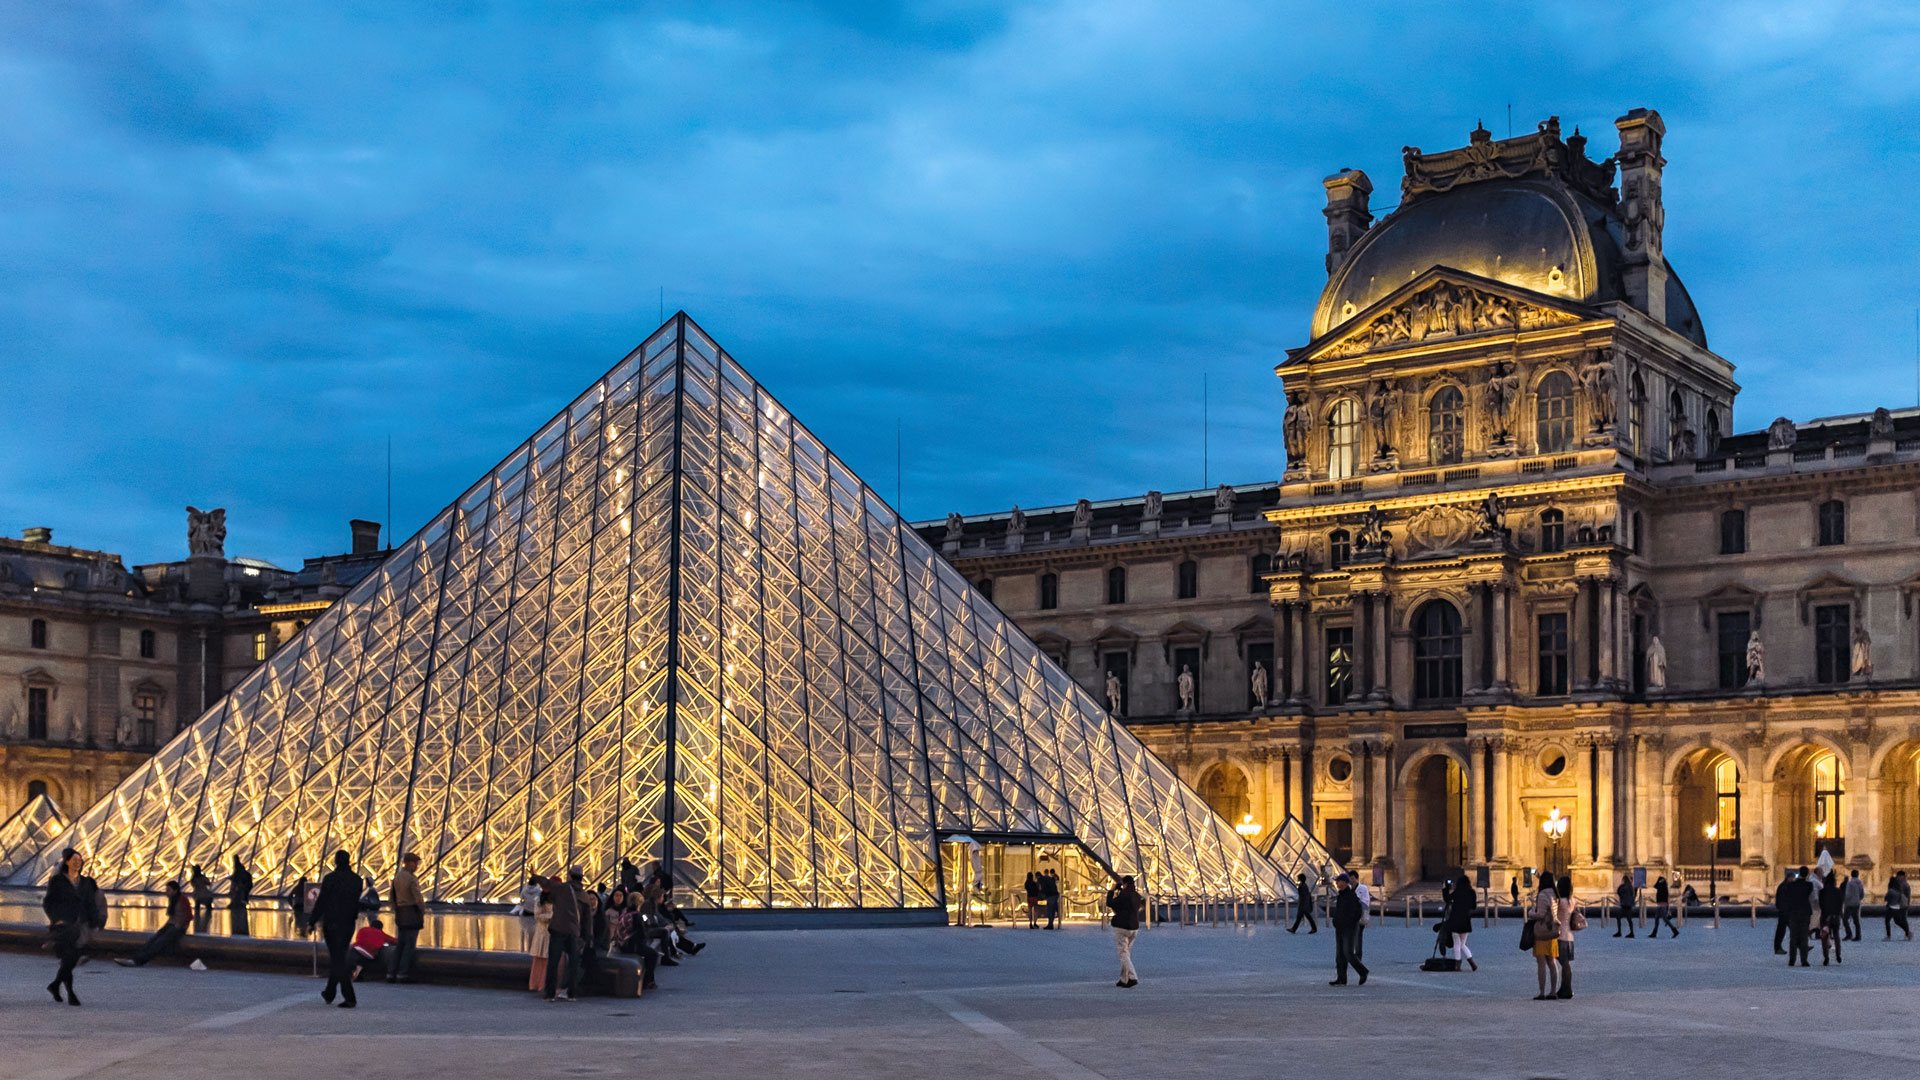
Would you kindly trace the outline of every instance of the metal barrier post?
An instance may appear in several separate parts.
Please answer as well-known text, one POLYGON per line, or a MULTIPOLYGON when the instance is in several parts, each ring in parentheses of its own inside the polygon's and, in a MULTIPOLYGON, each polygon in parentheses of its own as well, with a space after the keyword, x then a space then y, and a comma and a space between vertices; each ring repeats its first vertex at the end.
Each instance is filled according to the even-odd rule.
POLYGON ((1750 928, 1757 927, 1757 901, 1749 901, 1750 928))
POLYGON ((1720 929, 1720 900, 1717 894, 1712 898, 1713 916, 1713 929, 1720 929))

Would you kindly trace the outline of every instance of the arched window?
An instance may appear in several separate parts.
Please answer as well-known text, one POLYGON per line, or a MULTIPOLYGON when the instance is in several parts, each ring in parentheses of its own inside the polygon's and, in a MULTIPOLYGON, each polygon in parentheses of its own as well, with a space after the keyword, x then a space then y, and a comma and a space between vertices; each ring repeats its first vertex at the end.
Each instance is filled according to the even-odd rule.
POLYGON ((1684 454, 1683 438, 1685 427, 1685 417, 1684 402, 1678 390, 1670 391, 1667 420, 1668 455, 1671 460, 1679 460, 1684 454))
POLYGON ((1708 453, 1718 452, 1721 436, 1721 425, 1718 411, 1714 409, 1709 409, 1706 414, 1706 428, 1705 437, 1706 449, 1708 453))
POLYGON ((1251 562, 1249 592, 1257 594, 1266 592, 1269 586, 1264 577, 1274 572, 1274 555, 1261 553, 1253 556, 1251 562))
POLYGON ((1540 513, 1541 536, 1540 549, 1543 553, 1554 553, 1564 550, 1565 542, 1565 532, 1564 513, 1557 509, 1548 508, 1540 513))
POLYGON ((990 578, 983 578, 976 582, 976 588, 984 598, 990 601, 994 601, 994 580, 990 578))
POLYGON ((1719 554, 1726 555, 1745 553, 1747 549, 1746 522, 1744 510, 1732 509, 1723 512, 1720 517, 1720 537, 1719 554))
POLYGON ((1632 378, 1629 389, 1629 450, 1635 457, 1646 457, 1644 438, 1645 429, 1646 395, 1644 382, 1637 373, 1632 378))
POLYGON ((1352 548, 1349 530, 1335 529, 1329 535, 1329 569, 1339 569, 1347 562, 1351 560, 1352 548))
POLYGON ((151 630, 141 630, 139 636, 139 657, 144 658, 155 658, 157 651, 157 641, 155 632, 151 630))
POLYGON ((1057 609, 1059 603, 1058 578, 1056 574, 1049 572, 1041 575, 1039 581, 1039 608, 1043 610, 1050 610, 1057 609))
POLYGON ((1177 570, 1177 598, 1182 599, 1192 599, 1198 596, 1198 566, 1196 561, 1188 560, 1180 563, 1177 570))
POLYGON ((48 627, 45 619, 31 619, 30 630, 30 647, 37 649, 48 649, 48 627))
POLYGON ((1204 801, 1224 820, 1232 824, 1239 824, 1250 810, 1247 776, 1237 767, 1226 763, 1214 765, 1203 777, 1199 789, 1204 801))
POLYGON ((1422 606, 1414 615, 1414 699, 1420 703, 1435 703, 1455 701, 1461 697, 1463 639, 1461 618, 1457 609, 1445 600, 1433 600, 1422 606))
POLYGON ((1333 404, 1328 415, 1329 448, 1328 457, 1328 477, 1335 480, 1350 478, 1357 475, 1359 467, 1360 429, 1359 408, 1352 398, 1343 398, 1333 404))
POLYGON ((1106 576, 1107 588, 1107 604, 1122 604, 1126 603, 1127 583, 1126 568, 1117 566, 1109 569, 1106 576))
POLYGON ((1574 392, 1572 380, 1564 371, 1553 371, 1540 381, 1537 394, 1537 417, 1536 436, 1539 453, 1562 453, 1572 449, 1574 433, 1574 392))
POLYGON ((1464 398, 1459 388, 1448 385, 1436 392, 1430 402, 1429 429, 1429 462, 1436 465, 1450 465, 1459 463, 1464 457, 1464 398))
POLYGON ((1713 774, 1717 806, 1717 830, 1716 841, 1723 846, 1721 857, 1725 857, 1729 845, 1733 854, 1737 859, 1740 834, 1740 801, 1738 768, 1733 758, 1722 756, 1714 767, 1713 774))
MULTIPOLYGON (((1815 856, 1827 842, 1843 840, 1845 835, 1841 815, 1841 801, 1844 791, 1837 759, 1832 752, 1824 752, 1813 761, 1811 771, 1813 794, 1813 825, 1815 836, 1815 856)), ((1844 856, 1844 847, 1835 853, 1844 856)))
POLYGON ((46 781, 37 779, 29 781, 27 788, 27 793, 29 800, 48 795, 48 786, 46 781))

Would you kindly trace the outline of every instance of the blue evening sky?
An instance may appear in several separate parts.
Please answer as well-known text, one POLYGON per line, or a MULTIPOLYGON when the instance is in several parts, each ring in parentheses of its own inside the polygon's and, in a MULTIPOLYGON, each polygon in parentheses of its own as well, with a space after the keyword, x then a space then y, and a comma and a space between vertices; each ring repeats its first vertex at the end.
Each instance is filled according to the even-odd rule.
POLYGON ((392 436, 394 517, 408 534, 657 325, 661 307, 687 310, 877 488, 893 495, 896 421, 904 429, 904 511, 915 519, 1202 486, 1202 376, 1211 394, 1210 482, 1273 480, 1282 468, 1273 364, 1304 335, 1324 274, 1323 176, 1345 165, 1369 171, 1381 205, 1396 201, 1401 146, 1458 146, 1479 118, 1500 136, 1555 113, 1611 153, 1614 118, 1635 105, 1660 109, 1667 123, 1666 250, 1699 304, 1711 344, 1739 367, 1738 427, 1914 402, 1920 18, 1909 4, 1676 5, 1219 3, 866 4, 56 3, 0 5, 0 463, 0 530, 53 525, 56 541, 122 552, 131 564, 184 556, 184 504, 229 508, 228 551, 283 563, 345 548, 348 517, 385 518, 385 447, 392 436))

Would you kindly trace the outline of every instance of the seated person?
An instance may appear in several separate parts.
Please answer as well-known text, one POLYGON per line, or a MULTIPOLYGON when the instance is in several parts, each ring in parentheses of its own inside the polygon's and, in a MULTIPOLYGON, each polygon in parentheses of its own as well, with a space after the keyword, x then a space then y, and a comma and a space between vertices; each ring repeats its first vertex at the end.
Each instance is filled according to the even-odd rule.
POLYGON ((115 957, 116 964, 127 967, 142 966, 176 946, 186 934, 193 915, 191 902, 183 895, 182 887, 178 881, 168 881, 165 886, 167 920, 144 944, 129 957, 115 957))
POLYGON ((662 894, 658 905, 660 914, 664 920, 675 945, 689 955, 697 955, 706 945, 692 941, 684 932, 693 925, 673 900, 672 891, 672 881, 664 882, 662 894))
POLYGON ((357 982, 364 967, 378 963, 383 973, 389 966, 389 950, 398 940, 385 932, 379 919, 371 918, 367 925, 356 932, 351 943, 351 950, 355 955, 353 977, 357 982))

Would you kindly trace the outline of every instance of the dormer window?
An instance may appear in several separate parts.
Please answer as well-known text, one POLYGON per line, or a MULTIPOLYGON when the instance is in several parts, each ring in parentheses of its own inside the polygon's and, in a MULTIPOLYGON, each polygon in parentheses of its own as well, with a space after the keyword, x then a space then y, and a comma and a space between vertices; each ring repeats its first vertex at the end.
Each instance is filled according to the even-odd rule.
POLYGON ((1574 434, 1574 392, 1571 378, 1565 372, 1555 371, 1548 374, 1539 385, 1537 396, 1537 415, 1536 438, 1539 453, 1563 453, 1572 449, 1574 434))
POLYGON ((1333 481, 1357 476, 1359 465, 1360 431, 1359 408, 1352 398, 1343 398, 1334 404, 1328 415, 1329 444, 1327 474, 1333 481))
POLYGON ((1434 394, 1430 404, 1429 429, 1429 461, 1435 465, 1452 465, 1461 462, 1464 456, 1464 399, 1460 389, 1447 385, 1434 394))

